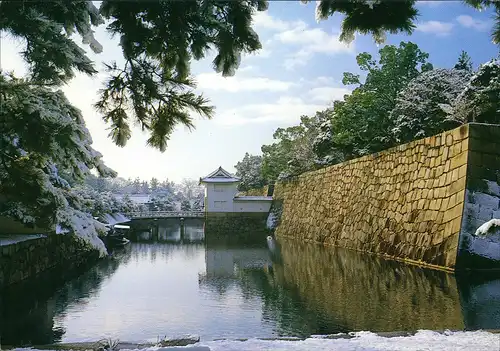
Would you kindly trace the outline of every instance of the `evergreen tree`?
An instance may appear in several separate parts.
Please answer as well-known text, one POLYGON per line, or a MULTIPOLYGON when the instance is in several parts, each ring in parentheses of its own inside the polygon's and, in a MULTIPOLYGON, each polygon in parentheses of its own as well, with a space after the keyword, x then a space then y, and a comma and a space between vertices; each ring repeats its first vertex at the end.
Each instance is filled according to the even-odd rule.
POLYGON ((191 205, 189 200, 186 199, 181 202, 181 206, 180 207, 181 211, 191 211, 191 205))
POLYGON ((151 192, 155 193, 158 189, 159 183, 157 178, 153 177, 150 182, 151 192))
POLYGON ((263 145, 261 148, 263 154, 262 159, 262 175, 268 184, 276 180, 296 175, 316 168, 316 159, 314 151, 314 142, 320 132, 320 126, 328 119, 329 115, 326 111, 319 111, 313 117, 301 116, 301 122, 299 125, 286 128, 278 128, 272 136, 277 141, 269 145, 263 145))
POLYGON ((263 0, 231 1, 200 0, 194 1, 102 1, 99 9, 95 7, 92 1, 0 1, 0 29, 25 42, 27 46, 22 55, 30 69, 30 80, 36 84, 59 85, 69 81, 77 71, 92 75, 97 73, 93 63, 76 43, 72 34, 80 34, 84 45, 88 45, 94 52, 100 53, 103 49, 93 36, 92 27, 101 25, 108 21, 107 29, 111 35, 119 37, 125 63, 121 66, 113 62, 106 64, 108 78, 101 92, 96 107, 110 127, 110 136, 117 145, 124 146, 131 135, 130 122, 134 120, 150 133, 148 144, 163 151, 176 124, 182 124, 193 129, 192 111, 210 119, 213 114, 213 108, 205 97, 194 92, 195 84, 190 74, 190 61, 204 58, 210 49, 215 49, 214 69, 225 76, 234 74, 243 53, 253 52, 261 48, 258 36, 251 28, 252 14, 267 9, 267 2, 263 0))
POLYGON ((394 122, 394 126, 392 132, 396 139, 397 143, 406 143, 413 140, 437 134, 446 130, 452 129, 460 125, 455 121, 450 120, 441 107, 444 104, 452 104, 461 92, 462 92, 469 80, 471 75, 466 69, 435 69, 421 74, 410 82, 407 87, 400 92, 396 100, 396 104, 394 108, 390 113, 390 117, 394 122))
POLYGON ((149 190, 149 185, 147 181, 142 181, 141 184, 141 193, 146 194, 148 194, 150 189, 149 190))
POLYGON ((32 84, 28 81, 8 75, 0 75, 0 129, 0 192, 3 196, 0 200, 0 215, 12 217, 27 225, 36 226, 43 230, 54 230, 74 233, 105 255, 106 250, 98 235, 105 233, 106 229, 92 218, 90 214, 85 211, 84 200, 80 195, 72 190, 74 184, 83 183, 93 169, 97 170, 100 176, 116 176, 115 172, 106 167, 101 160, 102 155, 92 148, 92 141, 86 128, 80 111, 72 106, 61 91, 32 84))
MULTIPOLYGON (((316 1, 316 20, 323 20, 328 18, 336 13, 344 14, 341 26, 341 31, 340 40, 349 42, 353 40, 356 32, 363 34, 372 34, 376 42, 380 43, 384 41, 386 32, 394 34, 402 31, 411 34, 415 28, 415 23, 419 14, 416 8, 417 0, 344 0, 340 1, 324 0, 316 1)), ((500 1, 494 0, 464 0, 465 3, 479 10, 492 7, 496 13, 495 20, 495 24, 492 34, 492 41, 496 44, 500 44, 500 1)), ((308 3, 310 0, 302 0, 303 3, 308 3)))
POLYGON ((255 189, 264 186, 266 182, 262 175, 262 156, 251 155, 248 153, 246 153, 243 159, 236 164, 235 167, 237 171, 235 175, 241 179, 241 181, 238 186, 238 190, 242 191, 246 191, 250 189, 255 189))
MULTIPOLYGON (((129 2, 104 0, 97 9, 92 1, 28 1, 0 1, 0 29, 27 44, 22 53, 30 71, 29 80, 35 84, 60 85, 74 77, 76 71, 92 75, 98 74, 94 64, 76 43, 74 34, 80 35, 83 43, 96 53, 100 53, 103 48, 93 35, 93 27, 100 26, 108 21, 107 29, 111 35, 120 38, 124 61, 122 66, 110 61, 106 65, 108 77, 96 106, 111 129, 110 136, 117 145, 124 146, 131 135, 130 122, 135 121, 150 134, 147 144, 164 151, 169 138, 177 123, 193 128, 192 111, 208 118, 213 115, 213 108, 205 97, 194 93, 195 84, 190 75, 190 63, 205 57, 211 48, 215 49, 214 69, 225 76, 234 74, 243 53, 250 53, 260 49, 261 44, 257 35, 251 28, 252 15, 259 11, 265 11, 268 5, 266 0, 243 0, 146 1, 129 2)), ((356 32, 373 34, 376 41, 382 41, 385 32, 395 33, 401 31, 411 33, 418 14, 414 0, 348 0, 342 1, 320 0, 317 7, 317 19, 325 19, 336 13, 343 14, 341 40, 347 41, 352 40, 356 32)), ((500 2, 489 0, 465 0, 476 8, 492 6, 500 13, 500 2)), ((500 28, 496 25, 494 37, 498 40, 500 36, 500 28)))
POLYGON ((493 59, 479 66, 479 69, 472 75, 462 91, 453 102, 448 105, 443 105, 442 107, 448 115, 448 118, 458 123, 465 123, 474 122, 481 123, 500 124, 500 59, 493 59))
POLYGON ((416 44, 409 42, 401 42, 399 47, 388 45, 379 50, 380 57, 377 63, 368 52, 358 54, 357 61, 361 70, 366 72, 366 78, 362 82, 359 75, 348 72, 344 73, 343 84, 348 85, 357 85, 351 94, 346 96, 344 101, 336 101, 330 114, 330 121, 322 126, 321 140, 316 139, 315 148, 319 159, 335 162, 339 160, 345 160, 380 151, 398 144, 392 133, 395 121, 389 114, 394 109, 399 93, 415 78, 424 72, 432 70, 433 66, 427 60, 430 55, 421 51, 416 44))
POLYGON ((133 188, 133 194, 139 194, 141 191, 141 182, 139 177, 136 177, 133 182, 132 184, 133 188))
POLYGON ((473 70, 471 58, 468 54, 467 52, 462 50, 457 62, 454 67, 454 69, 467 71, 467 72, 471 73, 473 70))

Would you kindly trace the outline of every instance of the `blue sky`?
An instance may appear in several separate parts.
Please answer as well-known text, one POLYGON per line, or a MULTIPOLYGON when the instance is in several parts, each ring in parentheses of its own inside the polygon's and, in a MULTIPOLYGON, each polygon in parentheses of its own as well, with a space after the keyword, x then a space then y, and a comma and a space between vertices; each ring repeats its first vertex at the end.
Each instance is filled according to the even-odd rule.
MULTIPOLYGON (((303 4, 297 1, 271 1, 268 12, 259 13, 254 20, 254 28, 260 36, 264 48, 258 53, 243 57, 240 66, 234 77, 222 78, 211 69, 211 57, 193 64, 192 72, 198 82, 198 91, 206 95, 216 107, 215 117, 211 120, 196 119, 196 129, 190 132, 180 125, 174 132, 166 152, 162 153, 146 146, 147 135, 135 127, 133 136, 125 148, 116 147, 107 136, 107 127, 92 106, 104 75, 93 78, 78 75, 64 90, 71 102, 81 109, 94 141, 94 147, 104 155, 105 162, 123 177, 149 179, 153 177, 178 181, 184 178, 198 178, 207 174, 220 165, 233 173, 233 166, 248 152, 259 155, 261 145, 271 143, 274 130, 279 127, 287 127, 298 123, 301 114, 311 114, 328 106, 332 100, 341 98, 348 90, 341 84, 342 72, 358 72, 355 58, 358 53, 367 51, 375 55, 380 48, 370 36, 358 36, 349 46, 338 41, 341 19, 340 14, 318 24, 315 19, 315 3, 303 4)), ((467 50, 476 66, 498 55, 498 49, 490 40, 493 16, 492 10, 480 12, 459 2, 447 1, 437 2, 425 1, 418 4, 420 15, 417 28, 412 35, 388 35, 386 44, 398 44, 402 41, 411 41, 430 54, 430 61, 437 67, 452 67, 462 50, 467 50)), ((17 54, 23 45, 2 34, 1 67, 23 75, 25 69, 17 54)), ((96 30, 96 37, 104 47, 102 55, 89 54, 97 63, 121 60, 121 52, 116 39, 110 39, 102 27, 96 30)))

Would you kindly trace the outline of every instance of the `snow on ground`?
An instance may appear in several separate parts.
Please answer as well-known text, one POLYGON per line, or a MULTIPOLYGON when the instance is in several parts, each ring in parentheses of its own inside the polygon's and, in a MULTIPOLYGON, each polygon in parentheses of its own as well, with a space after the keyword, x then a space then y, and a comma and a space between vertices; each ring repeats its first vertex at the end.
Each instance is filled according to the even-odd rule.
MULTIPOLYGON (((207 350, 206 346, 212 351, 249 351, 272 350, 303 351, 315 350, 320 351, 326 350, 345 351, 388 351, 392 350, 403 351, 424 351, 428 350, 451 351, 471 350, 476 351, 491 351, 500 349, 500 334, 491 333, 483 331, 453 332, 448 331, 443 333, 425 330, 420 330, 414 336, 385 337, 369 332, 361 332, 337 335, 335 340, 327 337, 312 337, 305 340, 290 341, 286 340, 270 340, 250 339, 245 341, 225 340, 202 342, 186 347, 152 347, 143 349, 140 351, 201 350, 207 350)), ((34 349, 15 349, 19 351, 39 351, 34 349)), ((123 349, 120 351, 139 351, 137 350, 127 350, 123 349)))
POLYGON ((203 342, 199 344, 207 346, 213 351, 244 351, 273 350, 304 351, 308 350, 365 351, 397 350, 401 351, 448 350, 458 351, 462 350, 489 351, 500 349, 500 334, 496 334, 482 331, 468 332, 448 332, 443 334, 431 331, 420 331, 412 336, 386 338, 370 332, 363 332, 353 333, 354 337, 349 339, 339 339, 311 338, 301 341, 267 340, 250 340, 242 342, 234 341, 223 341, 203 342))
POLYGON ((24 241, 45 237, 45 235, 39 234, 20 234, 16 235, 14 234, 12 235, 0 235, 0 246, 5 246, 13 244, 24 241))

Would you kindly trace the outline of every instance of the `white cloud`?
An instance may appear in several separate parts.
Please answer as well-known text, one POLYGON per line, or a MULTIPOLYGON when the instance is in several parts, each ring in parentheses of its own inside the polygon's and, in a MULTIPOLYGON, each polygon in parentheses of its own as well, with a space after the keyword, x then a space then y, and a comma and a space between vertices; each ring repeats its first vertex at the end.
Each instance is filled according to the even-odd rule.
POLYGON ((333 82, 333 78, 331 77, 323 76, 319 76, 312 80, 313 85, 314 84, 319 84, 321 85, 330 84, 333 82))
POLYGON ((417 26, 416 30, 425 33, 430 33, 435 34, 438 36, 446 36, 450 34, 454 26, 454 23, 435 21, 426 21, 417 25, 417 26))
POLYGON ((428 0, 424 1, 419 1, 418 0, 417 5, 427 7, 437 7, 446 2, 446 3, 450 3, 455 2, 453 3, 457 3, 460 1, 437 1, 428 0))
POLYGON ((330 103, 336 100, 343 100, 344 95, 348 94, 352 91, 346 88, 338 87, 322 86, 324 87, 317 87, 312 89, 307 92, 307 96, 313 101, 320 103, 330 103))
POLYGON ((202 73, 196 76, 197 86, 200 90, 219 90, 231 92, 254 91, 262 91, 283 92, 289 90, 295 83, 288 81, 276 80, 264 77, 247 77, 239 75, 231 77, 223 77, 220 75, 212 72, 210 73, 202 73))
MULTIPOLYGON (((267 12, 259 12, 253 17, 254 23, 254 28, 259 31, 277 32, 271 39, 267 39, 264 46, 268 47, 274 42, 278 41, 282 44, 295 47, 293 53, 288 55, 284 60, 283 65, 286 69, 290 70, 298 66, 303 66, 312 58, 315 53, 331 54, 344 53, 350 53, 354 52, 354 44, 349 45, 345 43, 340 42, 338 34, 330 34, 319 28, 310 28, 305 22, 300 20, 292 21, 283 20, 272 16, 267 12)), ((265 52, 260 55, 263 57, 269 57, 265 52)))
POLYGON ((304 66, 312 58, 315 53, 320 53, 333 55, 339 53, 353 53, 355 48, 354 43, 348 44, 344 43, 339 40, 339 35, 335 34, 330 34, 319 28, 308 28, 306 24, 279 33, 275 35, 275 39, 284 44, 301 47, 298 51, 296 51, 287 57, 284 62, 285 68, 290 70, 298 66, 304 66))
POLYGON ((471 28, 480 31, 485 31, 489 30, 492 24, 490 21, 487 21, 476 19, 468 15, 461 15, 456 17, 456 19, 458 23, 462 26, 466 28, 471 28))
POLYGON ((253 27, 257 30, 264 30, 279 31, 279 32, 288 30, 297 26, 304 26, 305 24, 304 22, 299 20, 295 21, 286 21, 276 18, 272 17, 266 10, 262 12, 257 12, 253 17, 253 27))
POLYGON ((310 51, 303 49, 291 54, 284 60, 283 65, 287 70, 293 70, 295 67, 302 66, 306 65, 309 60, 313 55, 314 54, 310 51))
POLYGON ((255 66, 251 65, 248 65, 238 68, 238 72, 242 73, 249 72, 255 72, 259 71, 259 68, 255 66))
POLYGON ((304 46, 306 50, 313 52, 324 53, 353 52, 354 45, 349 45, 340 41, 339 39, 339 35, 331 35, 319 28, 310 28, 305 27, 297 27, 293 29, 282 32, 276 35, 275 38, 284 44, 288 44, 304 46))
POLYGON ((260 123, 279 122, 285 125, 292 125, 298 123, 299 119, 301 115, 310 115, 315 113, 316 111, 324 109, 328 105, 324 104, 309 103, 298 97, 286 96, 281 96, 275 103, 249 104, 236 108, 227 110, 223 112, 214 119, 216 123, 224 125, 242 125, 252 123, 260 123))
POLYGON ((246 58, 254 57, 255 58, 266 58, 270 57, 271 53, 271 50, 264 48, 262 48, 257 51, 250 53, 245 53, 242 55, 246 58))

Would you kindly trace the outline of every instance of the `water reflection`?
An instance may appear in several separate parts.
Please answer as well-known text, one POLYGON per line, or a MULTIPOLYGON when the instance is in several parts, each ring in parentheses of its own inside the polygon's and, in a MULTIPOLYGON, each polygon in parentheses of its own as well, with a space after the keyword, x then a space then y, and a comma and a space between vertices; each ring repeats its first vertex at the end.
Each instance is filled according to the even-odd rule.
POLYGON ((198 334, 204 339, 241 337, 304 336, 361 330, 382 331, 396 331, 426 329, 500 329, 500 276, 459 276, 405 265, 349 251, 287 241, 277 243, 272 251, 264 240, 239 242, 235 237, 203 239, 203 223, 151 222, 136 225, 136 241, 75 276, 57 276, 2 291, 0 323, 1 344, 23 345, 92 340, 108 337, 134 341, 154 340, 161 335, 198 334))
POLYGON ((111 252, 110 256, 89 267, 81 267, 77 270, 68 272, 60 269, 43 274, 36 279, 1 289, 0 300, 0 337, 3 345, 31 345, 36 344, 41 345, 61 341, 65 332, 65 326, 56 324, 55 317, 64 314, 75 305, 85 305, 95 297, 103 282, 113 274, 121 263, 125 263, 130 259, 126 248, 111 252))
POLYGON ((459 287, 460 297, 464 319, 466 329, 470 330, 485 329, 496 329, 500 328, 500 278, 497 273, 482 273, 474 272, 474 273, 459 275, 457 279, 459 287))
POLYGON ((132 221, 132 228, 134 229, 133 236, 134 241, 147 242, 159 242, 183 244, 186 243, 200 243, 204 241, 204 225, 203 220, 197 219, 188 219, 181 221, 178 219, 164 219, 160 220, 132 221))
POLYGON ((397 331, 402 330, 433 329, 464 329, 464 323, 461 312, 457 287, 455 277, 449 274, 405 265, 345 250, 306 245, 301 245, 296 242, 288 241, 281 244, 281 256, 283 264, 275 268, 275 277, 282 284, 286 284, 305 300, 310 308, 323 314, 327 320, 333 320, 345 330, 397 331))

